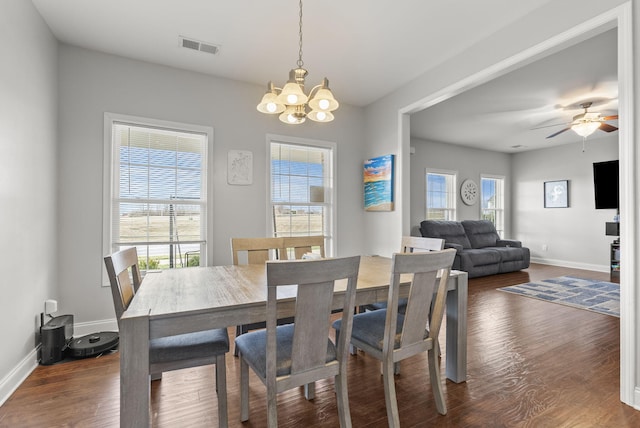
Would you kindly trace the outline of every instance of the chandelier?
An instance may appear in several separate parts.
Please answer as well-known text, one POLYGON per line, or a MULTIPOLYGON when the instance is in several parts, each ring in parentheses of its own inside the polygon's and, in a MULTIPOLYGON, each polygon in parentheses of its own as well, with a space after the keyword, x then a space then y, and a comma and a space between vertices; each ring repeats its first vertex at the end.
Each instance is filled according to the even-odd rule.
POLYGON ((297 68, 290 70, 288 82, 281 88, 275 87, 271 80, 267 85, 267 91, 258 105, 257 110, 266 114, 279 114, 279 119, 286 124, 303 124, 307 118, 317 122, 331 122, 334 118, 332 112, 338 108, 339 104, 329 88, 329 80, 325 77, 321 84, 312 88, 308 96, 304 92, 305 77, 309 73, 303 67, 302 50, 302 0, 299 1, 299 57, 297 63, 297 68))

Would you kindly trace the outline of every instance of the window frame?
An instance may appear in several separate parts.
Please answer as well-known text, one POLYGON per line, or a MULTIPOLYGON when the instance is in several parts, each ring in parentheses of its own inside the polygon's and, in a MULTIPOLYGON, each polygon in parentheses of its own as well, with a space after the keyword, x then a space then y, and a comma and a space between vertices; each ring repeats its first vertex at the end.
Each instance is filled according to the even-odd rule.
MULTIPOLYGON (((103 143, 103 187, 102 248, 104 255, 111 254, 113 250, 113 211, 112 207, 114 182, 113 167, 112 163, 115 157, 113 139, 113 125, 120 123, 136 126, 170 130, 170 131, 202 134, 207 138, 203 152, 204 160, 203 167, 202 194, 203 210, 200 220, 205 241, 202 246, 203 252, 200 256, 200 266, 209 266, 209 259, 212 254, 211 248, 213 241, 213 236, 210 217, 212 211, 210 205, 213 200, 212 187, 208 182, 213 170, 212 148, 214 132, 213 127, 161 120, 136 116, 105 112, 104 116, 103 143)), ((103 267, 102 286, 109 286, 109 280, 103 267)))
POLYGON ((325 235, 325 257, 334 257, 337 246, 337 240, 335 231, 337 230, 337 171, 337 143, 333 142, 295 137, 272 134, 267 134, 266 139, 266 169, 267 173, 266 186, 266 228, 268 236, 275 236, 272 213, 273 213, 272 194, 271 183, 272 185, 271 162, 271 143, 278 143, 296 146, 324 149, 330 151, 330 155, 328 161, 332 177, 324 177, 329 191, 325 193, 325 201, 322 203, 314 203, 314 205, 322 205, 326 207, 329 213, 328 218, 324 221, 328 222, 325 235))
POLYGON ((428 178, 429 174, 447 176, 452 176, 453 180, 451 199, 453 202, 453 208, 445 208, 446 211, 452 212, 452 216, 451 221, 456 221, 458 212, 457 205, 458 207, 458 171, 454 170, 446 170, 442 169, 426 168, 424 177, 425 191, 424 190, 425 202, 424 206, 425 210, 425 219, 429 220, 429 209, 428 200, 429 202, 428 194, 429 190, 428 185, 428 178))
POLYGON ((480 210, 480 218, 485 220, 484 215, 485 208, 483 207, 484 195, 484 191, 483 180, 500 180, 502 189, 501 188, 502 208, 487 208, 495 213, 494 218, 496 220, 500 218, 502 223, 499 226, 497 221, 493 222, 499 237, 504 238, 506 219, 506 177, 501 175, 491 174, 480 174, 480 202, 479 206, 480 210))

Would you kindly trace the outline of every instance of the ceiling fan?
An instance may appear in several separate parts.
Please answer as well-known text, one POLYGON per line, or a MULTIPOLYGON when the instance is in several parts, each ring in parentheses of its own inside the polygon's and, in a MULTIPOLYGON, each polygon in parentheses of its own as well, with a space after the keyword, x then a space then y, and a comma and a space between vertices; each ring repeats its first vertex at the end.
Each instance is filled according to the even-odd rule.
POLYGON ((599 129, 605 132, 612 132, 618 130, 618 128, 605 122, 618 119, 618 115, 614 115, 601 117, 600 113, 590 112, 587 109, 592 106, 592 102, 585 102, 579 105, 584 109, 584 112, 573 117, 572 122, 568 123, 567 127, 548 136, 546 138, 552 138, 562 133, 571 129, 579 135, 586 138, 587 136, 592 134, 595 130, 599 129))

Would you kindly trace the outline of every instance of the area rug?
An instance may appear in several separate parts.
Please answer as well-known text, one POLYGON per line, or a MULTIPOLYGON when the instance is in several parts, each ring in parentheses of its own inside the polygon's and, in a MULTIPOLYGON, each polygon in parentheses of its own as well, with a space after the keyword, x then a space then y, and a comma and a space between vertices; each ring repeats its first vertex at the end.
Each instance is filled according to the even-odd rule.
POLYGON ((570 276, 559 277, 500 288, 498 290, 574 307, 613 316, 619 317, 620 285, 604 281, 586 279, 570 276))

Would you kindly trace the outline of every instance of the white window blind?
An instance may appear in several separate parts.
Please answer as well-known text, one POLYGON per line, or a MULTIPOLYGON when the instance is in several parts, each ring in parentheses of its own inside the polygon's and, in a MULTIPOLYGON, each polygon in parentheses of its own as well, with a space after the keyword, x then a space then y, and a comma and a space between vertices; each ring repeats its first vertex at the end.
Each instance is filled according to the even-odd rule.
POLYGON ((325 252, 330 256, 332 247, 334 210, 333 161, 334 149, 331 145, 325 146, 299 144, 277 141, 270 141, 270 198, 269 217, 274 236, 308 236, 321 235, 325 236, 325 252))
POLYGON ((206 190, 208 134, 181 129, 175 129, 132 122, 112 121, 111 126, 111 162, 110 235, 111 252, 130 247, 137 247, 141 269, 157 269, 192 266, 206 263, 206 242, 207 194, 206 190))

